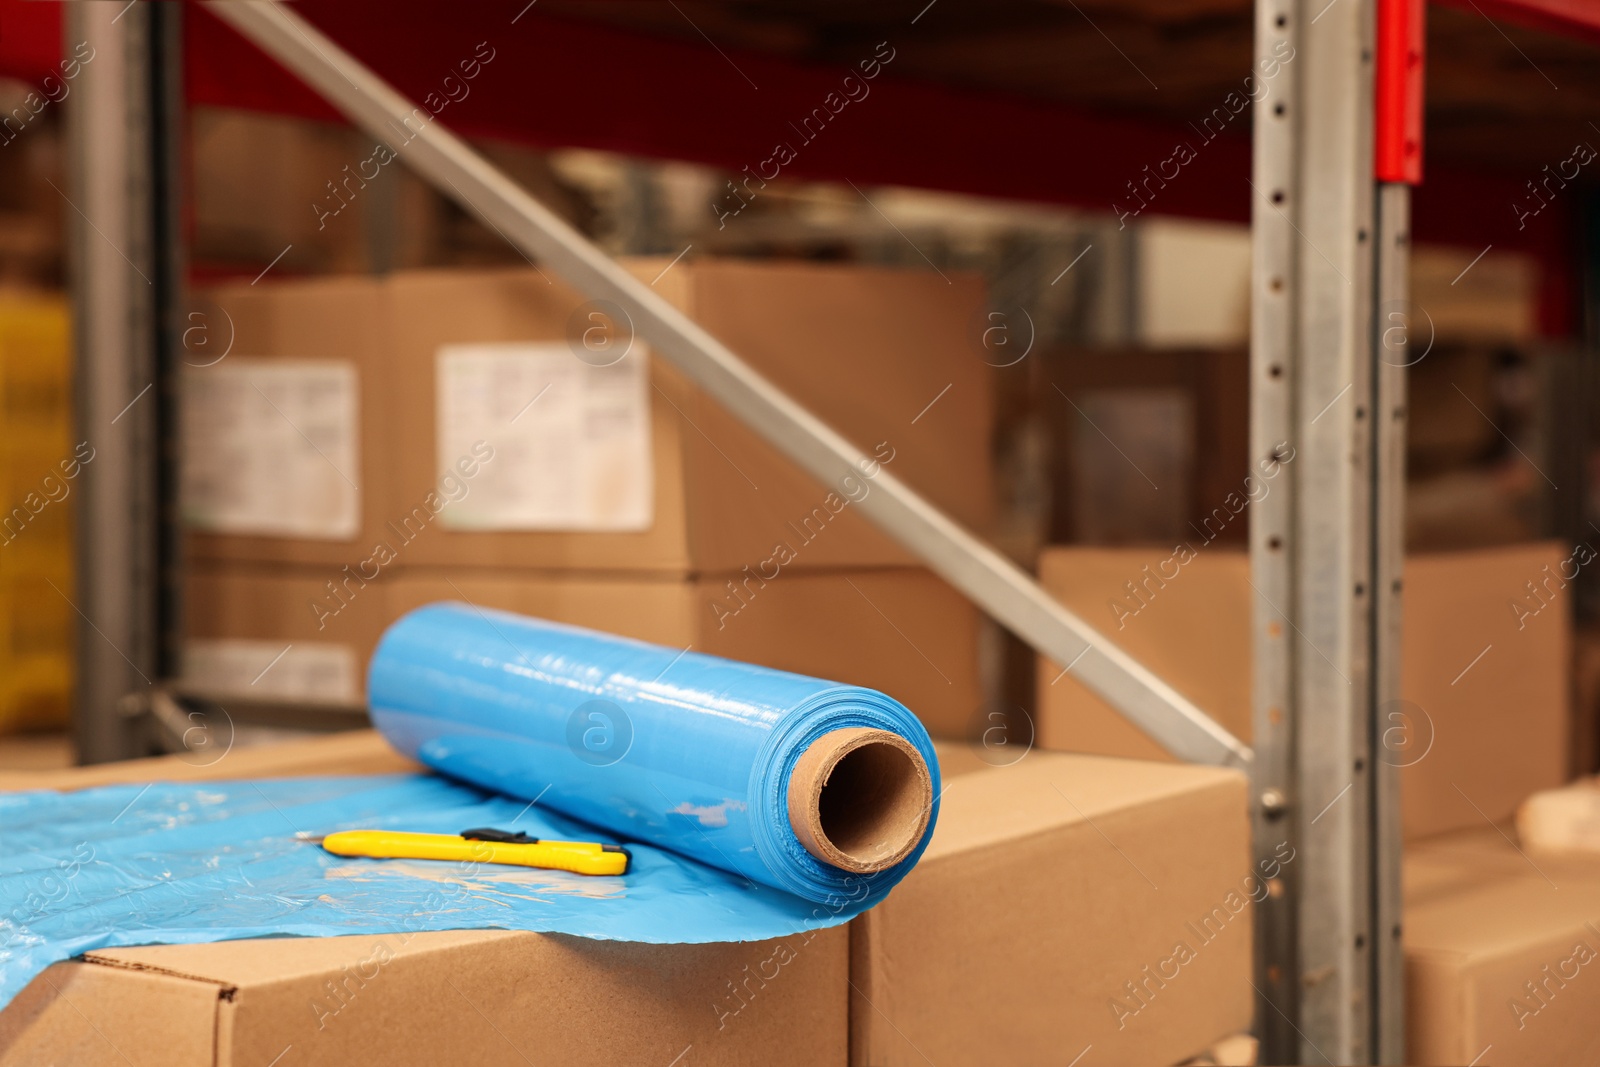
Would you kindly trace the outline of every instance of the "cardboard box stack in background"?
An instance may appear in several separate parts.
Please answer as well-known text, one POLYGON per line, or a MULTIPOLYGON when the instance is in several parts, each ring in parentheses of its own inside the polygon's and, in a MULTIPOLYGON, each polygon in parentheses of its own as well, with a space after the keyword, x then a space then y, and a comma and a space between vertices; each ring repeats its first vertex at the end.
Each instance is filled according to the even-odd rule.
POLYGON ((202 293, 197 301, 203 320, 186 336, 181 389, 185 436, 182 473, 183 508, 190 531, 187 558, 202 562, 248 562, 337 568, 352 560, 352 551, 379 537, 389 516, 385 476, 390 454, 385 383, 389 364, 382 334, 382 285, 366 277, 333 277, 314 280, 228 285, 202 293))
MULTIPOLYGON (((1505 819, 1527 794, 1563 783, 1568 775, 1571 625, 1558 577, 1569 553, 1552 541, 1500 548, 1409 556, 1405 567, 1400 704, 1384 713, 1392 743, 1382 757, 1402 768, 1402 817, 1408 839, 1481 824, 1484 818, 1505 819)), ((1251 735, 1251 626, 1253 599, 1245 553, 1204 545, 1180 566, 1170 550, 1054 548, 1041 558, 1040 580, 1053 594, 1247 742, 1251 735)), ((1039 661, 1039 740, 1045 747, 1167 760, 1166 753, 1055 663, 1039 661)))
MULTIPOLYGON (((559 483, 514 490, 511 464, 485 473, 500 488, 493 501, 453 510, 436 533, 408 550, 408 562, 705 573, 755 570, 782 541, 794 547, 794 569, 910 564, 913 560, 851 507, 824 506, 828 493, 847 500, 847 488, 818 485, 636 339, 618 310, 586 302, 532 270, 401 273, 388 285, 398 414, 412 431, 399 444, 397 502, 409 506, 434 487, 430 474, 465 452, 472 433, 515 450, 507 458, 527 462, 563 447, 578 451, 598 476, 558 497, 559 483), (582 426, 552 425, 567 411, 587 413, 582 426), (651 463, 654 480, 628 478, 642 460, 651 463)), ((971 323, 983 310, 978 279, 959 276, 950 284, 926 272, 768 263, 640 261, 634 272, 715 335, 767 378, 967 525, 983 530, 990 520, 988 368, 969 343, 971 323), (916 417, 948 385, 950 390, 914 425, 916 417)))
POLYGON ((246 686, 262 697, 341 702, 358 702, 364 694, 366 662, 392 616, 388 599, 378 592, 353 598, 342 610, 319 617, 310 607, 327 600, 327 569, 313 566, 289 568, 249 563, 190 564, 185 590, 186 626, 192 636, 184 645, 183 678, 197 689, 226 694, 246 686))
POLYGON ((200 295, 196 325, 185 337, 182 406, 185 431, 182 471, 183 509, 187 521, 184 678, 209 690, 344 701, 360 697, 365 663, 387 618, 379 591, 367 591, 339 613, 314 610, 336 588, 360 591, 348 571, 380 535, 389 514, 384 472, 389 454, 385 417, 381 284, 365 277, 225 285, 200 295))
MULTIPOLYGON (((646 347, 617 308, 586 301, 534 268, 411 272, 388 277, 222 287, 208 296, 234 343, 225 360, 190 359, 186 485, 194 579, 189 606, 193 675, 244 686, 292 644, 261 684, 297 655, 289 675, 349 677, 336 660, 364 666, 383 624, 432 599, 462 599, 886 690, 943 732, 960 734, 981 705, 978 612, 869 523, 859 509, 880 471, 892 471, 980 533, 990 525, 990 370, 969 341, 985 297, 976 278, 909 271, 801 265, 637 260, 630 269, 871 457, 865 469, 828 487, 803 473, 646 347)), ((289 677, 276 691, 304 693, 304 683, 289 677)))

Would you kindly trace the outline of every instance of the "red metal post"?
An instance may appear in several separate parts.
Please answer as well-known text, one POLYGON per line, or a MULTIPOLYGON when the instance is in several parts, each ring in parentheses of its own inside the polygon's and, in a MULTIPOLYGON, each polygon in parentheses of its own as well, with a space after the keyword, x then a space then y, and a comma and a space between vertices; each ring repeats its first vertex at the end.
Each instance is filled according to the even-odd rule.
POLYGON ((1422 174, 1425 21, 1423 0, 1378 0, 1378 12, 1375 102, 1375 167, 1377 181, 1420 185, 1422 174))

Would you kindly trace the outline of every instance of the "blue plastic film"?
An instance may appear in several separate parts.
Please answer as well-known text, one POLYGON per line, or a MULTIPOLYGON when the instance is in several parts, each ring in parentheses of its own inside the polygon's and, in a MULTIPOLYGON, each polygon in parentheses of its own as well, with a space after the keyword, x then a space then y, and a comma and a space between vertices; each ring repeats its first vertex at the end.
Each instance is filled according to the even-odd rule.
POLYGON ((914 864, 932 832, 939 791, 937 766, 927 734, 906 708, 880 693, 510 615, 445 603, 411 613, 389 629, 372 663, 369 686, 375 721, 395 745, 450 776, 408 775, 115 786, 64 794, 44 791, 0 795, 0 1008, 49 964, 101 948, 283 936, 394 935, 398 946, 420 930, 500 928, 662 944, 798 938, 848 920, 879 900, 914 864), (922 754, 933 782, 933 809, 922 837, 906 860, 876 874, 850 874, 819 862, 802 848, 787 820, 787 783, 802 750, 830 730, 874 726, 901 735, 922 754), (486 863, 337 857, 303 838, 358 827, 449 834, 484 825, 541 837, 627 842, 634 859, 619 879, 486 863))
POLYGON ((787 940, 797 952, 813 931, 845 922, 865 908, 862 899, 816 904, 651 845, 634 844, 629 873, 619 878, 484 863, 339 857, 300 837, 362 827, 443 834, 486 825, 553 839, 594 838, 594 829, 536 805, 434 775, 402 775, 111 786, 64 794, 45 791, 0 794, 0 1009, 50 964, 105 948, 210 942, 269 936, 391 935, 396 950, 422 931, 489 928, 570 934, 594 939, 666 943, 787 940))
POLYGON ((389 628, 372 659, 368 684, 373 721, 396 748, 447 775, 531 801, 629 840, 647 842, 806 900, 829 904, 848 898, 864 909, 883 897, 913 866, 933 832, 939 792, 937 764, 928 734, 910 710, 883 693, 463 604, 442 603, 415 610, 389 628), (787 789, 796 762, 809 745, 828 732, 849 727, 875 727, 903 737, 922 754, 932 780, 933 807, 920 841, 905 859, 877 873, 853 874, 819 861, 804 849, 788 822, 787 789))

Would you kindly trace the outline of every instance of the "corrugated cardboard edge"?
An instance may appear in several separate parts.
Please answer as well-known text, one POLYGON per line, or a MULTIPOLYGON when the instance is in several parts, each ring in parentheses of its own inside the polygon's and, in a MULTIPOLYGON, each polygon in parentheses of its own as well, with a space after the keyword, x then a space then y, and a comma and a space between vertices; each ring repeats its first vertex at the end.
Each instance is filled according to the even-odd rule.
POLYGON ((221 987, 214 982, 142 969, 104 966, 102 961, 77 960, 58 962, 39 975, 0 1013, 0 1067, 34 1067, 41 1064, 159 1063, 167 1067, 216 1067, 223 1013, 221 987))
POLYGON ((875 1064, 887 1062, 892 1050, 886 1044, 875 1044, 873 1039, 886 1033, 882 1027, 872 1025, 872 1016, 879 1016, 894 1026, 894 1006, 892 999, 894 962, 889 956, 878 925, 869 911, 849 923, 849 972, 850 994, 848 1002, 850 1064, 875 1064))
POLYGON ((184 980, 209 984, 217 987, 219 999, 225 1001, 232 1001, 238 992, 238 986, 222 980, 162 967, 134 960, 126 960, 91 952, 76 958, 83 963, 162 975, 184 980))
POLYGON ((1406 1058, 1409 1063, 1467 1063, 1479 1050, 1468 1050, 1476 1035, 1466 1032, 1471 1023, 1468 1007, 1470 985, 1456 977, 1467 964, 1469 957, 1463 953, 1439 950, 1413 950, 1407 952, 1404 967, 1405 976, 1406 1058))

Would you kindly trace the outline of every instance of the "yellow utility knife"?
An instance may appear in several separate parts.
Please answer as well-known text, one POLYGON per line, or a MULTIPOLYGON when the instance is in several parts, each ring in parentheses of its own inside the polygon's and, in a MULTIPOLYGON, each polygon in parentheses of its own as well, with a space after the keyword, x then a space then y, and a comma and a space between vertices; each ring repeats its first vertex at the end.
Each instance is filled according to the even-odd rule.
POLYGON ((381 830, 354 830, 331 833, 319 839, 324 850, 343 856, 422 859, 490 863, 569 871, 583 875, 610 876, 626 874, 632 855, 622 846, 588 842, 560 841, 534 838, 524 834, 484 828, 464 831, 458 835, 404 832, 381 830))

